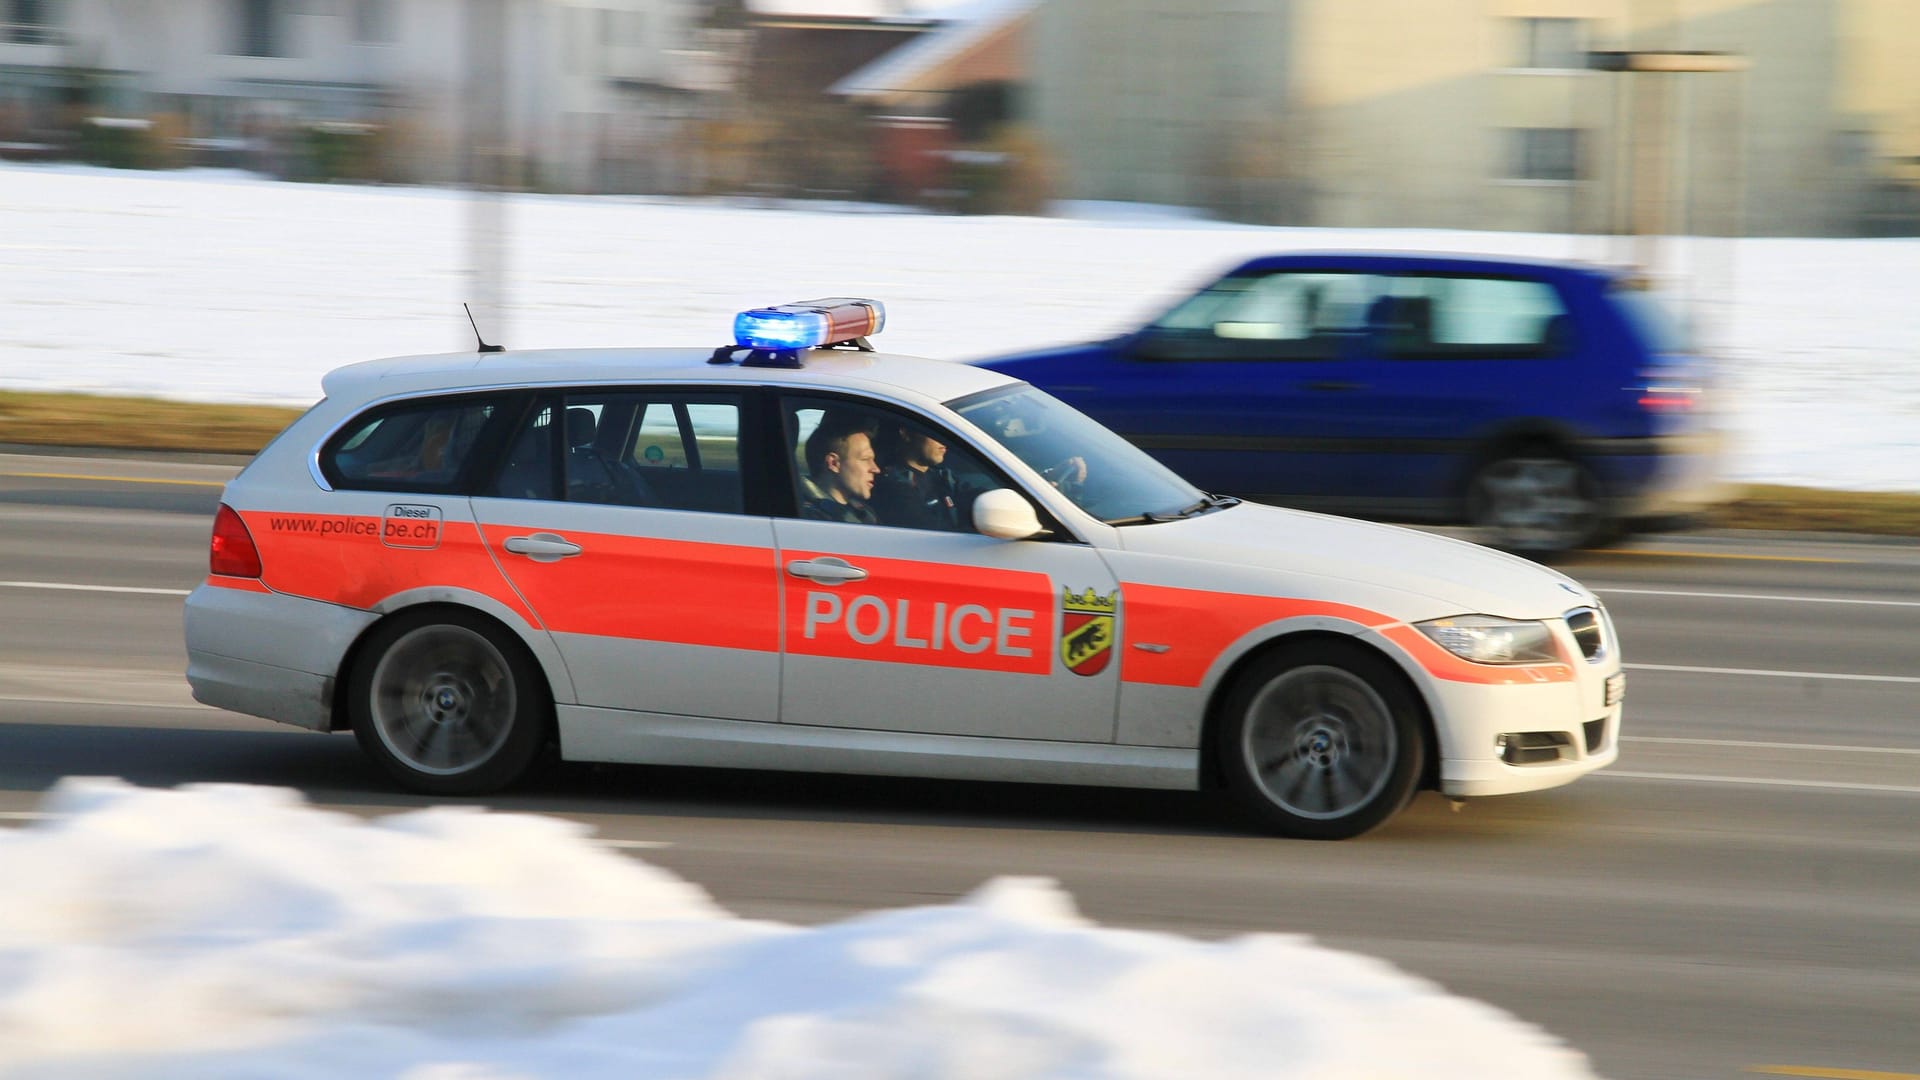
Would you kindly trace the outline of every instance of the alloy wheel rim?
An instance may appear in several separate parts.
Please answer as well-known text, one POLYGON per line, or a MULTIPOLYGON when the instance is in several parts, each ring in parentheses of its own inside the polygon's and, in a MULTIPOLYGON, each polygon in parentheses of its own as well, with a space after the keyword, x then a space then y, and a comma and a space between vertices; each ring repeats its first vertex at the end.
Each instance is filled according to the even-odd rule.
POLYGON ((1398 753, 1398 735, 1386 701, 1363 679, 1341 667, 1314 665, 1291 669, 1266 685, 1249 705, 1241 749, 1264 796, 1289 813, 1306 819, 1329 820, 1344 817, 1371 803, 1388 785, 1398 753))
POLYGON ((394 642, 377 664, 371 680, 370 719, 383 746, 408 768, 424 774, 446 776, 462 774, 481 766, 498 752, 512 728, 516 704, 510 668, 501 652, 483 636, 463 627, 442 625, 417 628, 394 642))

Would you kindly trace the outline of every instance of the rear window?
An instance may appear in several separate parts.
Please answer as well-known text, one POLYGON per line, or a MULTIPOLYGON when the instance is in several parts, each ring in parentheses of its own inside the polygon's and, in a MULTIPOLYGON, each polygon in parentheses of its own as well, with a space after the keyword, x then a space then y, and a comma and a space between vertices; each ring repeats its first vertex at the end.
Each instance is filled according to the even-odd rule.
POLYGON ((1628 286, 1617 286, 1608 293, 1621 307, 1629 322, 1641 335, 1651 350, 1657 353, 1692 353, 1694 345, 1684 320, 1676 314, 1681 309, 1669 298, 1659 293, 1628 286))
POLYGON ((445 493, 457 490, 460 477, 483 429, 493 420, 501 405, 496 398, 433 398, 380 407, 349 422, 322 450, 320 463, 323 474, 335 488, 430 493, 445 493))
POLYGON ((1453 275, 1406 275, 1393 277, 1369 313, 1369 324, 1377 336, 1382 355, 1395 359, 1522 359, 1552 356, 1565 351, 1571 331, 1569 317, 1556 289, 1545 282, 1520 278, 1453 275))

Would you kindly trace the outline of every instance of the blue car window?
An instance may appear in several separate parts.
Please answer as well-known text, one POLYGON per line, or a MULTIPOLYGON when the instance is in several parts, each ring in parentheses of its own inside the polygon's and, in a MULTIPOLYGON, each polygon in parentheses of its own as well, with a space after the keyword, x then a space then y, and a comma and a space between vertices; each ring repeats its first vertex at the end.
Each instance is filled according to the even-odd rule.
POLYGON ((1556 289, 1543 282, 1518 278, 1435 275, 1395 276, 1369 310, 1368 321, 1383 356, 1394 359, 1520 359, 1552 356, 1564 350, 1569 340, 1568 313, 1556 289))
POLYGON ((1151 326, 1149 333, 1156 341, 1155 355, 1169 359, 1322 359, 1337 356, 1342 339, 1365 328, 1364 314, 1373 288, 1371 276, 1347 273, 1282 271, 1229 275, 1182 302, 1151 326))

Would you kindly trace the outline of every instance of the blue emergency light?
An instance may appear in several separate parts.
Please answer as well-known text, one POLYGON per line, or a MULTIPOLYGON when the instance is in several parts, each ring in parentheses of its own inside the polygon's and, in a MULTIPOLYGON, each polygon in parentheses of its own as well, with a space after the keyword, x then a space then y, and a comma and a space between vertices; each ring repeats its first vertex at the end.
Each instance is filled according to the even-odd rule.
POLYGON ((741 312, 735 318, 734 335, 738 347, 775 352, 793 351, 852 342, 864 344, 861 340, 882 330, 885 324, 884 307, 880 302, 868 299, 838 297, 807 301, 741 312))

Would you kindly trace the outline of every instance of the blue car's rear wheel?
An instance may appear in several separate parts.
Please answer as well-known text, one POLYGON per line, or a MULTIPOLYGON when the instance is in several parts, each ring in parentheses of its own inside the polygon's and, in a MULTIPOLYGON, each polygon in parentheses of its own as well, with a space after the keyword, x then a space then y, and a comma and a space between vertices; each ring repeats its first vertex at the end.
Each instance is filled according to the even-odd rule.
POLYGON ((1548 555, 1598 543, 1609 530, 1608 514, 1598 482, 1588 467, 1561 453, 1541 446, 1492 455, 1474 471, 1467 494, 1467 513, 1470 523, 1480 530, 1483 542, 1522 555, 1548 555))

